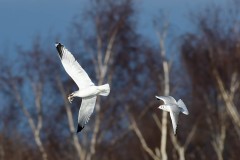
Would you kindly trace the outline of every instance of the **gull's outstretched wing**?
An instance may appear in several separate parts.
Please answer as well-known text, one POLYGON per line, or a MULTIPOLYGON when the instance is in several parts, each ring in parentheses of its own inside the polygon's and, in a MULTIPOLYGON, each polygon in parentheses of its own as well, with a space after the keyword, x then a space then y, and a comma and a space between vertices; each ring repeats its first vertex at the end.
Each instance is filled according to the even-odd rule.
POLYGON ((177 103, 180 108, 181 108, 181 112, 186 115, 190 114, 189 113, 189 112, 184 102, 180 99, 179 99, 177 103))
POLYGON ((78 118, 78 122, 77 133, 81 131, 84 127, 85 125, 88 121, 90 117, 93 112, 95 106, 96 100, 96 96, 89 98, 82 98, 82 102, 81 105, 79 112, 78 118))
POLYGON ((166 104, 177 104, 176 100, 172 97, 170 96, 157 96, 155 97, 159 100, 161 100, 166 104))
POLYGON ((79 89, 85 88, 89 86, 94 85, 92 81, 91 80, 88 75, 80 65, 75 59, 73 55, 60 43, 56 43, 55 45, 64 68, 69 75, 74 81, 74 82, 78 85, 79 89))
POLYGON ((175 135, 176 135, 176 131, 178 123, 178 120, 179 112, 176 112, 171 109, 171 106, 170 109, 170 115, 172 123, 174 134, 175 135))

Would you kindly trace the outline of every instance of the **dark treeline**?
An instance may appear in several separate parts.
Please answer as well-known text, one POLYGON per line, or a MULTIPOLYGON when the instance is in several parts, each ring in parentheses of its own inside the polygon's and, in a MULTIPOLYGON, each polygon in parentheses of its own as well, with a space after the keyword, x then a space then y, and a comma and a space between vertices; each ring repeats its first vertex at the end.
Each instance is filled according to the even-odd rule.
POLYGON ((98 97, 95 110, 89 122, 81 133, 76 134, 77 118, 81 99, 76 98, 71 105, 67 99, 67 95, 78 88, 64 70, 54 48, 45 48, 40 37, 34 39, 31 50, 16 49, 17 55, 13 62, 1 56, 0 73, 0 96, 1 100, 0 115, 0 159, 22 160, 33 159, 51 160, 56 159, 73 160, 77 159, 84 160, 99 159, 120 160, 125 159, 133 160, 143 159, 147 160, 188 159, 238 159, 240 144, 240 118, 239 114, 240 94, 240 38, 239 21, 240 11, 235 3, 227 8, 214 7, 192 14, 192 24, 195 28, 194 32, 184 33, 178 40, 177 53, 171 55, 167 52, 165 43, 166 39, 174 39, 169 34, 171 26, 163 16, 153 21, 159 41, 159 46, 155 46, 137 32, 138 23, 137 18, 138 10, 134 9, 134 4, 132 0, 108 1, 91 0, 90 5, 80 17, 73 22, 69 38, 69 43, 65 45, 74 55, 78 61, 89 74, 92 80, 97 84, 109 83, 112 91, 108 97, 98 97), (159 102, 155 99, 155 95, 171 95, 184 101, 191 113, 187 116, 180 116, 179 126, 177 132, 177 136, 173 135, 170 117, 164 112, 158 109, 159 102))

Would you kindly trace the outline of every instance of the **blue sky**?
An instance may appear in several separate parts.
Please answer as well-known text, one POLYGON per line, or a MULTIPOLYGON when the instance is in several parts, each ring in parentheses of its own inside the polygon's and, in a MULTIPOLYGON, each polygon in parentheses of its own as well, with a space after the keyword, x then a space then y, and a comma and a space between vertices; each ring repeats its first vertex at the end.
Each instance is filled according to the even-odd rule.
MULTIPOLYGON (((32 45, 32 41, 36 35, 40 35, 48 44, 56 42, 53 38, 58 35, 65 37, 70 27, 73 20, 73 17, 80 13, 88 4, 88 0, 69 0, 71 1, 63 0, 14 0, 0 0, 0 45, 1 47, 0 52, 6 50, 11 51, 17 44, 26 48, 32 45)), ((151 26, 152 18, 158 14, 159 10, 163 10, 168 17, 171 24, 175 29, 177 34, 185 32, 192 29, 191 28, 188 23, 188 18, 189 12, 202 8, 207 5, 211 5, 212 3, 222 5, 226 4, 226 0, 156 0, 135 0, 139 13, 140 22, 139 31, 144 35, 154 40, 155 32, 151 26)))

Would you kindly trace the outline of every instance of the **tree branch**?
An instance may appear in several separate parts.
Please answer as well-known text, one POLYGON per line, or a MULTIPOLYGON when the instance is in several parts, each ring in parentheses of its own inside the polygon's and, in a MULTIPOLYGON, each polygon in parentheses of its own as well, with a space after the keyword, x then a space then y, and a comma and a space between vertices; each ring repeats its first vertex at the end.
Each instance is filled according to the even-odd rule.
POLYGON ((140 141, 141 144, 143 148, 149 155, 150 156, 155 160, 160 160, 160 156, 159 158, 148 146, 142 134, 141 133, 141 132, 137 126, 136 122, 133 117, 132 114, 131 116, 129 112, 128 115, 130 119, 133 129, 135 132, 137 136, 140 141))
POLYGON ((62 95, 64 102, 65 109, 67 114, 69 129, 71 134, 74 146, 77 152, 78 156, 80 160, 84 160, 85 154, 86 154, 82 148, 80 143, 79 142, 78 138, 75 132, 73 117, 70 105, 66 97, 66 93, 63 86, 62 82, 61 82, 59 77, 57 77, 56 80, 58 87, 62 95))
MULTIPOLYGON (((237 130, 240 130, 240 117, 235 105, 231 99, 230 99, 229 95, 226 90, 223 83, 222 79, 221 79, 219 74, 217 70, 214 67, 213 69, 213 74, 216 79, 217 82, 217 86, 224 101, 226 105, 228 113, 229 113, 232 118, 233 121, 236 126, 238 126, 237 129, 237 130)), ((237 132, 240 133, 239 131, 237 132)))

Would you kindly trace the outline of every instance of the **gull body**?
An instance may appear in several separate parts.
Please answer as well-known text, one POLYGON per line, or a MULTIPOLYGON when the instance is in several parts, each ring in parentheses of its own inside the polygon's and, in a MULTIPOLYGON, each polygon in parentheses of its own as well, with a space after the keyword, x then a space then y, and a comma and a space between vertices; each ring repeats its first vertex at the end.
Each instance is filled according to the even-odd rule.
POLYGON ((73 92, 74 93, 73 96, 78 97, 84 98, 88 97, 92 97, 97 95, 101 95, 106 96, 104 93, 106 92, 106 95, 108 91, 106 90, 104 85, 100 86, 97 86, 93 85, 95 86, 90 86, 84 89, 83 89, 73 92))
POLYGON ((91 80, 88 75, 85 71, 75 59, 73 55, 60 43, 56 43, 55 46, 57 50, 63 66, 65 70, 68 74, 74 81, 77 85, 79 89, 78 91, 75 91, 68 96, 68 99, 70 103, 72 102, 74 97, 80 97, 82 98, 82 102, 80 108, 78 118, 78 123, 77 132, 80 132, 84 127, 88 121, 90 117, 93 112, 95 106, 97 95, 108 96, 110 92, 110 89, 109 84, 99 85, 101 86, 96 86, 91 80))
POLYGON ((182 113, 186 115, 190 114, 189 113, 187 108, 183 101, 180 99, 179 98, 178 103, 173 97, 169 96, 157 96, 155 97, 159 100, 161 100, 165 103, 164 104, 159 106, 158 108, 168 112, 170 112, 171 122, 172 120, 173 131, 176 136, 176 131, 178 123, 178 117, 180 113, 182 113))

